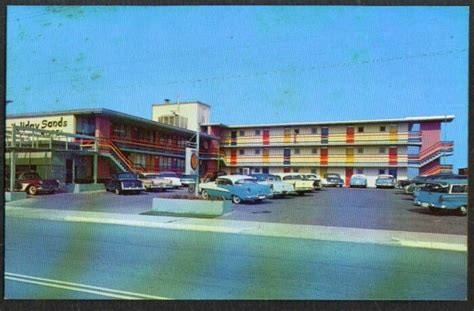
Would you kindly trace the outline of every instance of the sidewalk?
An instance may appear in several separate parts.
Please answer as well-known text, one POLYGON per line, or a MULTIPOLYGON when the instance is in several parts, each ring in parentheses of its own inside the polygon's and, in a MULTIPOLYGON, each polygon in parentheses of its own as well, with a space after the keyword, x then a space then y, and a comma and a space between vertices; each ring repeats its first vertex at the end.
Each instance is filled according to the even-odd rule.
POLYGON ((463 235, 428 233, 399 231, 320 226, 310 225, 302 225, 232 220, 187 218, 179 217, 151 216, 85 211, 63 210, 57 210, 34 208, 15 207, 10 205, 5 207, 5 217, 43 219, 50 220, 95 223, 133 226, 177 230, 187 230, 263 236, 345 242, 358 243, 366 243, 410 247, 425 248, 467 252, 467 236, 463 235))

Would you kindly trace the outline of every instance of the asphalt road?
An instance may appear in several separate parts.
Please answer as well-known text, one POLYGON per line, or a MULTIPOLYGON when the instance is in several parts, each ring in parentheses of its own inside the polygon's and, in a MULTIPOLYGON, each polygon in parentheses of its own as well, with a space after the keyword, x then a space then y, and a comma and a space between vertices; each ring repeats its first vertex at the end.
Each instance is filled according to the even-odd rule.
MULTIPOLYGON (((467 235, 467 217, 461 217, 453 213, 441 215, 432 215, 428 209, 414 206, 412 197, 402 194, 399 190, 379 189, 323 188, 325 189, 301 197, 294 196, 283 199, 275 199, 267 200, 259 204, 249 204, 233 205, 233 212, 220 217, 224 219, 314 225, 407 231, 418 232, 439 233, 467 235)), ((186 189, 169 191, 165 193, 143 193, 139 195, 117 195, 105 192, 76 194, 64 193, 31 197, 26 200, 8 203, 15 206, 105 212, 132 214, 140 214, 151 210, 152 198, 177 193, 186 193, 186 189)))
POLYGON ((467 288, 466 275, 467 257, 465 252, 456 252, 377 245, 216 233, 63 222, 33 219, 21 219, 6 217, 5 222, 5 293, 6 299, 126 299, 147 297, 181 299, 369 299, 458 300, 465 299, 467 288))

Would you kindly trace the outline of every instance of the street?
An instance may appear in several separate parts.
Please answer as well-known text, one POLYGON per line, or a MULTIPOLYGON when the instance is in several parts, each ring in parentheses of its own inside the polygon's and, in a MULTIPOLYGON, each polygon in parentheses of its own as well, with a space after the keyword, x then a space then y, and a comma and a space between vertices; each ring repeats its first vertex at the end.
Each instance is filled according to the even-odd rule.
POLYGON ((5 222, 5 299, 109 299, 131 297, 146 299, 365 299, 411 299, 458 300, 465 299, 467 288, 466 277, 467 257, 465 252, 457 252, 367 244, 296 239, 235 234, 156 229, 111 225, 77 223, 6 217, 5 222))

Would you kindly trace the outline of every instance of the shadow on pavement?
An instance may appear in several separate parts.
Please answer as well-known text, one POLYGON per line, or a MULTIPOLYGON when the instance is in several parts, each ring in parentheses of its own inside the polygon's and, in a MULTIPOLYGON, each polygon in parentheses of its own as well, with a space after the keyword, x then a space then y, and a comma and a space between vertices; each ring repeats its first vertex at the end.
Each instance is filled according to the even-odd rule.
POLYGON ((433 216, 461 216, 454 210, 440 210, 432 212, 427 208, 409 208, 408 211, 420 214, 428 215, 433 216))

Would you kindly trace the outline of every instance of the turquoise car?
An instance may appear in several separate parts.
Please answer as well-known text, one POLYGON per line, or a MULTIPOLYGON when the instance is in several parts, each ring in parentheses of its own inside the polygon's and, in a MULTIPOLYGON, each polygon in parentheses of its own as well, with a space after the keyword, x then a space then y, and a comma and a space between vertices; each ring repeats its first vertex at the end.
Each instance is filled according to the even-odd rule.
POLYGON ((213 182, 204 183, 199 185, 199 189, 203 198, 218 197, 222 197, 225 199, 231 199, 234 204, 239 204, 243 201, 249 201, 260 202, 268 198, 272 197, 272 193, 271 188, 267 185, 262 185, 257 183, 255 178, 245 175, 226 175, 218 178, 213 182))
POLYGON ((396 184, 396 180, 395 180, 394 176, 390 175, 378 175, 375 181, 375 184, 376 188, 395 188, 396 184))
POLYGON ((363 174, 354 174, 356 175, 352 175, 350 179, 350 187, 361 187, 366 188, 367 186, 367 179, 365 175, 363 174))
POLYGON ((414 202, 415 204, 423 207, 427 207, 434 212, 441 210, 457 210, 462 215, 467 215, 467 191, 468 187, 467 180, 461 180, 443 180, 431 181, 420 189, 414 192, 415 197, 414 202))

